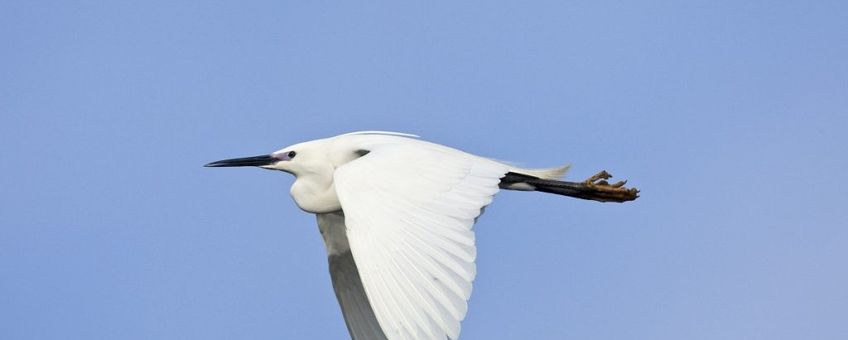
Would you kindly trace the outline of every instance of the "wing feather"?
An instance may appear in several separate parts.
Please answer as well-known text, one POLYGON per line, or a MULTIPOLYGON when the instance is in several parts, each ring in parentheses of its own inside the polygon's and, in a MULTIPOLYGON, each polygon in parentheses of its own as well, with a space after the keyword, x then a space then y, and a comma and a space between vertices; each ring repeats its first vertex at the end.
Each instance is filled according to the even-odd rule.
POLYGON ((344 216, 340 213, 317 214, 317 219, 319 227, 327 249, 329 268, 335 293, 343 314, 347 328, 353 340, 378 340, 386 338, 375 316, 362 284, 357 266, 348 245, 348 241, 345 233, 344 216))
POLYGON ((497 191, 500 178, 509 170, 506 165, 449 148, 417 140, 405 139, 404 143, 371 146, 368 154, 336 169, 334 183, 344 214, 350 248, 356 263, 362 283, 376 318, 388 339, 456 339, 460 332, 460 321, 465 317, 476 271, 476 250, 473 223, 497 191))

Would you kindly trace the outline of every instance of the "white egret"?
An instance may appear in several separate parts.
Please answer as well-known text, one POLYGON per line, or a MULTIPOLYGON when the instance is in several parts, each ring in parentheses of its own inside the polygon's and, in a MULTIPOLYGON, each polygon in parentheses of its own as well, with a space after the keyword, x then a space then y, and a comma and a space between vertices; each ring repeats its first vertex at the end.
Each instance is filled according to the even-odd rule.
POLYGON ((622 202, 638 198, 638 190, 625 188, 622 181, 611 185, 605 181, 611 176, 604 171, 582 182, 565 182, 558 179, 568 170, 568 166, 544 169, 526 169, 421 140, 417 136, 391 132, 368 131, 352 133, 296 144, 267 155, 218 161, 205 165, 209 167, 253 166, 287 172, 296 177, 289 193, 300 209, 315 214, 326 247, 333 286, 349 332, 353 339, 458 339, 460 332, 460 322, 464 319, 476 272, 476 250, 473 224, 500 189, 545 192, 605 202, 622 202))

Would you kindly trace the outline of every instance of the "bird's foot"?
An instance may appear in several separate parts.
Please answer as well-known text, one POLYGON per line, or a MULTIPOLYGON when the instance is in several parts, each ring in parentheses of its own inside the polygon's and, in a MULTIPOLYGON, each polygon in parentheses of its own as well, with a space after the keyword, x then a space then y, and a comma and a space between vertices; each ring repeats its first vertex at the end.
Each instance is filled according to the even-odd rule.
POLYGON ((635 188, 627 188, 623 186, 628 182, 625 180, 610 184, 607 180, 613 176, 604 170, 586 179, 583 183, 586 186, 595 190, 605 198, 613 201, 617 201, 621 202, 634 200, 639 197, 639 190, 635 188))

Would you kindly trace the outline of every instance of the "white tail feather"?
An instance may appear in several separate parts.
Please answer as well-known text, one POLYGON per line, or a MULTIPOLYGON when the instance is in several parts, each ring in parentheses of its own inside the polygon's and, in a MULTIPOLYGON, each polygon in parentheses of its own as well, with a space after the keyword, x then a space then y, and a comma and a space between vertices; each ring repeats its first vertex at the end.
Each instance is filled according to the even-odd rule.
POLYGON ((513 172, 533 176, 539 178, 551 180, 559 180, 563 178, 563 177, 570 168, 571 164, 569 164, 558 167, 551 168, 533 169, 511 168, 510 171, 513 172))

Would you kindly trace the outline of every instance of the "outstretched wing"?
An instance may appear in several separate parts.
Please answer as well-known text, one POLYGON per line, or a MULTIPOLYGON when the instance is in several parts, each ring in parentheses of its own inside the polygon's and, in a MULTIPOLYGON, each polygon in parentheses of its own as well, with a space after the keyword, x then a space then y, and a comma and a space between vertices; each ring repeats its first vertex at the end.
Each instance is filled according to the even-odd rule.
POLYGON ((460 332, 460 321, 465 317, 476 271, 475 262, 476 254, 475 237, 472 227, 482 208, 489 204, 498 189, 499 179, 509 170, 506 165, 449 148, 410 139, 408 143, 373 146, 366 155, 337 169, 334 176, 335 187, 344 212, 348 239, 363 286, 375 315, 388 339, 457 339, 460 332))
POLYGON ((356 264, 349 248, 345 229, 344 216, 341 212, 316 214, 319 229, 324 240, 328 255, 329 268, 335 293, 343 314, 347 328, 353 340, 375 340, 386 339, 369 303, 360 278, 356 264))

